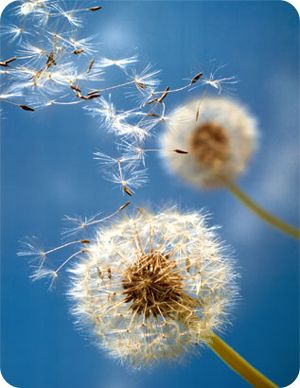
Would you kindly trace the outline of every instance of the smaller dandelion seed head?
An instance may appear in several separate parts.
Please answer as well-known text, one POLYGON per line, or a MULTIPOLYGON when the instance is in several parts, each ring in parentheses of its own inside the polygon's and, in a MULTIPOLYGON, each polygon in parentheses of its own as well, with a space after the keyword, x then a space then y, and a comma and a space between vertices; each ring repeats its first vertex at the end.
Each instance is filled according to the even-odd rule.
POLYGON ((190 102, 178 108, 170 114, 166 123, 166 128, 161 137, 162 149, 173 149, 180 148, 185 149, 188 153, 184 159, 178 155, 162 151, 162 155, 170 170, 195 185, 207 188, 212 188, 224 185, 224 181, 236 179, 246 168, 249 160, 256 148, 258 134, 256 121, 242 105, 228 98, 218 98, 208 97, 190 102))
POLYGON ((162 359, 174 359, 193 349, 195 344, 209 341, 211 331, 221 329, 228 320, 230 308, 237 296, 236 275, 226 249, 216 236, 214 228, 207 227, 205 217, 197 212, 182 213, 174 208, 167 208, 158 213, 152 213, 142 209, 113 223, 108 227, 98 228, 95 239, 69 270, 73 279, 68 293, 73 302, 72 312, 76 318, 77 323, 87 325, 92 328, 99 346, 107 351, 112 357, 127 361, 136 367, 141 367, 162 359))

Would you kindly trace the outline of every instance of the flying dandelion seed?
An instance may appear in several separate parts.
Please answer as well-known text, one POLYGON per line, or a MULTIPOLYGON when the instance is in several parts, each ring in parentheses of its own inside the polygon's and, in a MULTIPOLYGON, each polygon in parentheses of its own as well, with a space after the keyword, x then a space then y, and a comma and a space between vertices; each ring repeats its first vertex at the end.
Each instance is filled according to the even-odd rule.
POLYGON ((212 330, 219 330, 227 323, 229 310, 237 295, 236 276, 231 260, 222 244, 215 235, 215 228, 207 228, 204 215, 196 213, 181 214, 174 207, 155 214, 141 211, 133 216, 126 217, 114 223, 108 228, 97 230, 96 236, 77 263, 70 270, 72 277, 72 284, 69 294, 74 303, 72 311, 79 323, 91 323, 100 347, 105 349, 112 357, 127 361, 137 368, 161 359, 176 358, 193 349, 195 344, 209 341, 212 330))
POLYGON ((246 206, 257 215, 276 228, 296 239, 300 239, 300 231, 294 227, 289 225, 262 209, 237 187, 234 182, 240 174, 244 172, 257 145, 258 132, 255 118, 240 104, 228 98, 204 97, 181 106, 169 115, 165 131, 161 136, 162 156, 170 170, 195 186, 206 189, 225 187, 246 206), (183 158, 175 153, 165 152, 169 149, 177 149, 179 146, 189 153, 183 158))

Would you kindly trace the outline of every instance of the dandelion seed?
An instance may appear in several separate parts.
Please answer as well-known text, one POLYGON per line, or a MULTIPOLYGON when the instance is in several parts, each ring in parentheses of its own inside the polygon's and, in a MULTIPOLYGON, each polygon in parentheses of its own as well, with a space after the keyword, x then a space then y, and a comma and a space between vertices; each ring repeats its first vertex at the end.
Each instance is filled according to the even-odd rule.
POLYGON ((48 69, 49 68, 56 65, 56 63, 54 54, 53 49, 48 56, 46 64, 46 68, 48 69))
POLYGON ((133 56, 128 58, 116 59, 114 60, 109 58, 103 57, 99 60, 98 66, 104 68, 112 66, 115 66, 120 68, 124 70, 130 65, 134 64, 137 62, 138 62, 137 56, 133 56))
POLYGON ((71 84, 70 87, 72 90, 78 93, 81 93, 81 89, 76 85, 71 84))
POLYGON ((145 150, 140 144, 136 143, 129 142, 125 140, 122 141, 122 142, 118 144, 118 148, 123 152, 124 152, 123 156, 124 160, 130 164, 131 166, 137 162, 141 162, 145 167, 145 150))
POLYGON ((152 67, 149 63, 143 70, 142 72, 138 73, 134 70, 131 76, 130 77, 134 82, 134 83, 138 89, 144 90, 148 88, 152 89, 156 87, 160 82, 156 77, 160 72, 160 70, 152 70, 152 67))
POLYGON ((27 42, 18 50, 18 54, 21 60, 22 59, 29 59, 33 61, 37 62, 42 59, 48 55, 46 50, 43 48, 34 45, 28 42, 27 42))
POLYGON ((100 123, 104 125, 106 130, 113 133, 118 136, 125 137, 132 137, 141 140, 148 136, 150 132, 154 125, 152 121, 141 120, 141 116, 145 117, 145 114, 140 112, 135 109, 134 110, 122 111, 118 112, 115 107, 111 100, 111 96, 110 95, 108 101, 103 97, 99 98, 99 99, 93 107, 88 106, 84 108, 89 112, 89 114, 100 119, 100 123))
POLYGON ((8 67, 10 63, 11 63, 17 60, 17 57, 13 57, 11 58, 10 58, 4 61, 0 61, 0 66, 4 67, 8 67))
POLYGON ((125 156, 123 155, 119 157, 115 158, 112 157, 99 151, 98 151, 94 153, 94 159, 97 160, 99 164, 103 166, 106 170, 107 167, 119 167, 119 166, 121 163, 123 167, 129 160, 130 162, 130 157, 125 156))
POLYGON ((96 94, 100 95, 101 91, 102 90, 95 90, 88 92, 87 95, 88 96, 96 94))
POLYGON ((22 0, 20 5, 19 6, 15 8, 15 12, 20 15, 22 16, 26 16, 33 13, 40 11, 42 11, 41 6, 42 6, 44 2, 43 1, 33 0, 22 0))
POLYGON ((55 271, 48 268, 42 268, 33 272, 33 273, 30 278, 35 282, 49 277, 50 281, 49 289, 53 288, 54 283, 58 277, 58 275, 55 271))
POLYGON ((17 41, 17 43, 21 43, 24 36, 29 35, 31 34, 27 31, 25 31, 24 27, 19 26, 11 24, 7 25, 3 25, 3 23, 0 28, 1 28, 0 32, 0 36, 3 36, 11 41, 17 41))
POLYGON ((218 91, 218 94, 221 94, 224 86, 229 87, 230 85, 234 85, 238 83, 238 81, 235 76, 225 77, 219 76, 220 69, 221 70, 224 66, 225 65, 218 67, 214 72, 210 73, 208 78, 203 78, 202 80, 202 84, 210 86, 218 91))
POLYGON ((95 94, 93 93, 94 94, 89 94, 85 96, 85 95, 78 94, 78 97, 84 100, 90 100, 101 97, 101 95, 96 93, 95 94))
POLYGON ((46 256, 46 252, 40 245, 40 243, 36 236, 32 236, 34 237, 28 237, 23 241, 21 243, 21 248, 17 255, 21 257, 29 256, 35 259, 38 259, 44 261, 44 260, 46 256))
MULTIPOLYGON (((84 218, 80 217, 75 217, 65 216, 64 221, 71 225, 63 230, 62 234, 64 238, 73 236, 82 233, 86 233, 88 228, 92 227, 109 220, 124 210, 132 203, 128 201, 122 205, 115 211, 107 216, 103 217, 99 216, 103 213, 98 213, 92 217, 89 218, 85 217, 84 218)), ((85 239, 80 241, 81 244, 89 244, 91 240, 85 239)))
POLYGON ((130 196, 134 195, 134 190, 139 188, 143 186, 148 180, 147 173, 147 169, 137 170, 135 165, 132 165, 132 163, 128 163, 127 165, 123 166, 122 162, 119 161, 116 168, 116 171, 104 171, 104 178, 108 181, 117 184, 121 189, 125 193, 130 196))
POLYGON ((82 47, 81 49, 77 49, 73 51, 73 54, 78 55, 84 52, 84 50, 82 47))
POLYGON ((90 244, 89 248, 69 270, 72 277, 72 284, 68 292, 73 302, 73 313, 78 322, 91 324, 100 347, 105 349, 111 356, 128 362, 135 367, 141 367, 163 359, 174 359, 193 349, 195 343, 209 343, 213 331, 223 328, 228 319, 228 313, 237 295, 236 282, 231 260, 226 255, 221 243, 217 239, 213 228, 207 228, 204 216, 197 213, 181 213, 173 208, 155 214, 144 211, 116 222, 109 227, 98 229, 95 241, 90 244))
POLYGON ((120 206, 119 211, 121 211, 128 207, 131 203, 132 202, 128 201, 126 203, 120 206))
POLYGON ((174 152, 180 154, 187 154, 190 152, 186 151, 179 149, 175 149, 174 152))
MULTIPOLYGON (((56 4, 53 4, 52 7, 56 10, 58 15, 64 17, 69 23, 75 27, 80 27, 82 26, 82 22, 81 18, 75 16, 75 10, 65 11, 63 8, 56 4)), ((55 16, 53 13, 52 16, 55 16)))
POLYGON ((192 85, 198 82, 203 75, 203 73, 197 73, 193 78, 191 81, 191 85, 192 85))
MULTIPOLYGON (((0 85, 1 86, 0 89, 1 90, 0 95, 0 100, 6 101, 7 102, 11 102, 10 100, 10 99, 19 97, 23 95, 23 93, 22 89, 18 83, 12 83, 14 84, 6 85, 0 85)), ((13 102, 12 102, 14 105, 18 105, 17 103, 13 102)))
POLYGON ((19 105, 19 109, 20 107, 21 109, 26 111, 33 112, 36 110, 26 105, 19 105))
POLYGON ((96 6, 88 8, 89 11, 94 12, 99 10, 103 8, 102 6, 96 6))
POLYGON ((94 59, 90 61, 87 71, 87 73, 90 73, 95 63, 95 59, 94 59))
POLYGON ((165 98, 166 98, 169 93, 170 89, 171 88, 167 87, 161 96, 162 97, 156 98, 148 102, 147 104, 151 104, 155 102, 160 103, 162 103, 165 98))
POLYGON ((124 184, 123 189, 124 191, 127 195, 132 196, 133 194, 133 192, 125 185, 124 184))
POLYGON ((149 112, 151 113, 146 113, 146 116, 156 118, 161 118, 161 115, 154 113, 153 113, 149 112))

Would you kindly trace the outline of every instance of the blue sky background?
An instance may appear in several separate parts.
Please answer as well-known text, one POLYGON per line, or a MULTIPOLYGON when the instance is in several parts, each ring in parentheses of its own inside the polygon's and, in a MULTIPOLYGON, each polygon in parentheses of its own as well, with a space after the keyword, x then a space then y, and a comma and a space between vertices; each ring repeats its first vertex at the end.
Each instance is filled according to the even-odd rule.
MULTIPOLYGON (((99 211, 111 212, 124 201, 119 191, 101 178, 92 154, 98 148, 109 154, 113 149, 112 138, 78 107, 55 107, 32 114, 3 105, 3 118, 1 128, 1 270, 1 304, 2 310, 1 367, 5 379, 14 386, 22 388, 118 388, 247 387, 246 383, 229 369, 208 349, 204 349, 200 357, 191 357, 180 364, 162 364, 150 371, 133 372, 109 359, 74 328, 64 293, 68 277, 61 280, 54 291, 49 292, 45 283, 31 283, 28 278, 30 271, 27 259, 17 258, 18 241, 27 235, 37 235, 47 248, 59 244, 63 215, 92 215, 99 211)), ((87 33, 98 33, 103 55, 118 57, 139 53, 142 63, 150 62, 162 69, 163 85, 179 85, 183 77, 189 77, 199 71, 209 72, 224 63, 223 75, 236 75, 239 80, 234 96, 246 104, 258 119, 261 132, 260 146, 247 172, 239 181, 241 187, 267 209, 294 225, 299 221, 299 165, 298 161, 299 141, 299 71, 299 19, 295 10, 287 2, 143 1, 106 1, 101 16, 93 19, 86 28, 87 33)), ((184 185, 165 171, 158 157, 148 159, 150 183, 136 193, 135 200, 140 204, 161 205, 170 202, 177 203, 185 209, 207 209, 213 213, 212 223, 222 225, 221 236, 233 247, 241 275, 241 299, 236 307, 231 327, 223 335, 224 339, 254 365, 281 386, 286 386, 294 380, 298 371, 298 244, 260 221, 246 210, 225 190, 202 192, 184 185)), ((187 95, 179 94, 170 99, 169 109, 187 100, 187 95)), ((7 9, 2 16, 2 22, 10 21, 7 9)), ((3 58, 10 49, 2 42, 3 58)), ((115 101, 125 108, 124 100, 115 101)))

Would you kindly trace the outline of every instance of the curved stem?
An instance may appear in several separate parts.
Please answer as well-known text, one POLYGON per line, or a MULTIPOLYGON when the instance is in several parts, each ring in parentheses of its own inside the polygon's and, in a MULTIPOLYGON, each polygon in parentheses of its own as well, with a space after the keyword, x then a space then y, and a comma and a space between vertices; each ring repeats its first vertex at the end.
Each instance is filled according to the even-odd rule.
POLYGON ((228 345, 219 337, 213 333, 211 338, 211 342, 208 343, 208 345, 225 363, 237 373, 241 376, 251 385, 255 387, 265 388, 274 388, 279 386, 276 385, 252 366, 242 357, 233 349, 228 345))
POLYGON ((272 215, 263 209, 259 206, 250 198, 243 192, 241 190, 238 186, 231 182, 226 182, 226 185, 230 192, 246 206, 262 219, 271 225, 275 228, 292 237, 296 239, 300 239, 300 230, 288 224, 276 217, 272 215))

